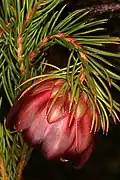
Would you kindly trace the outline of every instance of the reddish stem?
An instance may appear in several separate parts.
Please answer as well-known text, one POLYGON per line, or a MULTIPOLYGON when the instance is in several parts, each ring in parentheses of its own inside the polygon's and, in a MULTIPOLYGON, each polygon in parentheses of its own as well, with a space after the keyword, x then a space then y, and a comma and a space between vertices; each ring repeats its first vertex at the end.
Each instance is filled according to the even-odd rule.
POLYGON ((18 61, 19 63, 22 59, 22 38, 19 34, 18 37, 18 41, 17 39, 18 47, 18 61))
MULTIPOLYGON (((62 38, 69 42, 73 45, 76 47, 74 48, 82 49, 82 47, 73 37, 69 36, 68 36, 64 33, 60 33, 55 35, 54 35, 48 38, 49 37, 44 38, 40 44, 38 45, 40 46, 42 46, 46 45, 49 40, 56 38, 62 38)), ((33 60, 37 55, 38 54, 37 51, 35 51, 35 50, 31 52, 29 56, 29 60, 32 61, 33 61, 33 60)), ((88 60, 85 54, 81 52, 80 51, 80 55, 87 63, 88 61, 88 60)))
MULTIPOLYGON (((35 3, 33 7, 27 17, 24 22, 24 25, 26 25, 26 24, 32 17, 36 7, 37 3, 35 3)), ((42 0, 42 1, 37 8, 40 8, 44 2, 46 0, 42 0)))

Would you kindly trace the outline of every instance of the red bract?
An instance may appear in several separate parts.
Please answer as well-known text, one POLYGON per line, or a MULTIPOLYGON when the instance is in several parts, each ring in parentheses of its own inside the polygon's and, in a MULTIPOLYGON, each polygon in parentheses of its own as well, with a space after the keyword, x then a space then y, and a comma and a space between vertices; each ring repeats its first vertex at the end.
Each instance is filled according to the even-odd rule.
POLYGON ((42 152, 46 158, 51 159, 62 159, 75 160, 80 167, 86 162, 90 155, 92 151, 93 147, 94 135, 90 131, 92 120, 92 109, 89 100, 87 96, 84 92, 81 93, 77 104, 74 101, 70 111, 69 108, 71 97, 71 93, 68 88, 65 92, 64 87, 66 81, 62 79, 57 80, 50 80, 44 81, 26 91, 24 91, 16 103, 11 109, 8 115, 7 120, 7 126, 9 127, 14 124, 17 131, 22 131, 24 139, 28 143, 32 146, 40 146, 42 152))

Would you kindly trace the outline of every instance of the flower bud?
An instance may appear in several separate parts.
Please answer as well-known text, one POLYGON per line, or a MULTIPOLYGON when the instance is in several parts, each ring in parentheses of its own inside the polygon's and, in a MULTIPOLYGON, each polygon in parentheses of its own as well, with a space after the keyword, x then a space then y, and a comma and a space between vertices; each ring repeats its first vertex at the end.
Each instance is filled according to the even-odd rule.
POLYGON ((94 140, 94 135, 90 131, 93 117, 91 105, 87 96, 85 93, 81 93, 77 104, 73 103, 74 104, 70 112, 69 109, 71 93, 70 90, 64 91, 66 90, 60 91, 64 84, 65 86, 66 81, 62 79, 57 79, 59 80, 53 79, 55 80, 47 80, 39 83, 38 85, 34 86, 24 93, 24 91, 10 111, 7 118, 7 127, 14 125, 17 131, 21 131, 23 133, 23 137, 26 142, 32 146, 36 146, 40 147, 42 152, 47 159, 54 159, 58 160, 62 159, 75 160, 80 168, 85 163, 92 152, 94 140))

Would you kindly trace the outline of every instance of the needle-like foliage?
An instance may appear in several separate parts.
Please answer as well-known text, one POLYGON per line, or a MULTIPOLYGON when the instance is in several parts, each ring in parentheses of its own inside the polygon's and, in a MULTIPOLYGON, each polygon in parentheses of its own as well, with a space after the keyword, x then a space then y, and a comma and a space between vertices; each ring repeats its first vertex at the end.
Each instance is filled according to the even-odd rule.
MULTIPOLYGON (((115 53, 107 51, 106 50, 105 46, 111 44, 115 46, 120 43, 120 37, 111 37, 108 35, 104 35, 104 24, 107 23, 107 19, 97 20, 94 18, 89 18, 89 12, 84 9, 79 9, 70 13, 66 13, 66 9, 67 5, 64 0, 2 0, 0 7, 0 86, 1 90, 0 99, 0 107, 3 108, 7 102, 11 107, 15 102, 15 100, 19 93, 26 87, 26 82, 31 83, 31 81, 42 77, 47 79, 55 77, 67 79, 67 80, 72 92, 72 97, 70 107, 71 108, 73 100, 78 98, 78 93, 82 91, 86 91, 93 108, 93 121, 91 131, 95 132, 99 130, 101 125, 103 132, 108 132, 110 119, 113 119, 116 123, 116 119, 119 120, 117 113, 120 112, 120 104, 114 100, 111 95, 112 87, 120 91, 120 86, 116 83, 120 80, 120 76, 116 69, 116 61, 114 58, 120 59, 120 53, 115 53), (68 49, 69 53, 69 59, 67 59, 67 67, 61 69, 53 64, 49 64, 46 54, 49 48, 58 44, 68 49), (99 112, 100 118, 100 122, 98 122, 95 114, 96 110, 99 112), (45 74, 46 70, 49 66, 53 68, 49 73, 45 74), (22 82, 24 86, 19 86, 22 82), (7 98, 6 102, 3 101, 7 98)), ((10 180, 21 179, 21 174, 28 156, 28 150, 22 139, 21 134, 13 132, 11 133, 5 128, 4 123, 1 122, 0 127, 0 171, 1 179, 8 179, 10 180)), ((6 118, 6 114, 4 114, 4 122, 6 118)))

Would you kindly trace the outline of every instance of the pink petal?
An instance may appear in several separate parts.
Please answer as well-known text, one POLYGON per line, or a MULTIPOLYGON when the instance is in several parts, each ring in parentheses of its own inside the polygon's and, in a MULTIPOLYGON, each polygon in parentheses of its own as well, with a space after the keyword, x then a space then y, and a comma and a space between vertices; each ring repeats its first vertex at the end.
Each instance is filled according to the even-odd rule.
POLYGON ((46 120, 46 106, 45 104, 42 108, 42 109, 38 115, 35 120, 28 129, 26 129, 23 133, 23 134, 25 141, 31 145, 40 145, 41 143, 44 139, 44 137, 45 131, 48 125, 49 125, 47 121, 46 120))
POLYGON ((35 120, 38 115, 38 114, 40 111, 40 110, 44 103, 47 103, 50 96, 50 91, 46 91, 46 92, 39 93, 38 95, 32 97, 28 96, 23 97, 18 101, 17 102, 11 109, 9 113, 7 119, 9 125, 12 122, 14 122, 17 130, 20 131, 24 131, 22 130, 26 129, 31 126, 31 123, 35 120))
MULTIPOLYGON (((51 98, 54 98, 55 96, 59 91, 61 86, 59 85, 55 85, 52 89, 51 94, 51 98)), ((62 90, 59 94, 59 97, 63 95, 63 94, 62 90)))
POLYGON ((65 83, 67 81, 63 79, 57 79, 55 83, 55 87, 57 85, 61 85, 65 83))
POLYGON ((77 119, 83 117, 87 110, 88 106, 86 102, 81 99, 80 99, 77 106, 75 114, 75 118, 77 119))
POLYGON ((57 158, 61 157, 67 149, 69 149, 75 138, 75 130, 73 126, 69 127, 69 115, 68 115, 61 120, 60 120, 48 125, 48 127, 46 129, 44 137, 46 137, 45 138, 42 144, 42 151, 43 153, 48 159, 57 158))
POLYGON ((77 168, 82 168, 83 166, 89 158, 91 156, 93 149, 93 144, 91 144, 80 156, 79 163, 78 161, 77 168))
POLYGON ((65 152, 64 157, 68 157, 73 156, 73 157, 84 152, 90 145, 92 142, 93 138, 93 134, 91 132, 90 134, 91 123, 92 119, 91 112, 88 111, 90 110, 88 110, 84 117, 78 120, 74 119, 75 123, 74 121, 75 137, 75 138, 73 143, 69 149, 69 150, 65 152))
POLYGON ((47 111, 47 121, 50 123, 52 123, 59 120, 64 118, 65 117, 67 112, 65 112, 64 107, 64 99, 62 98, 57 98, 55 102, 53 104, 54 98, 53 98, 51 99, 50 100, 48 104, 47 111))
POLYGON ((52 81, 45 81, 41 82, 41 83, 30 90, 30 92, 31 96, 39 94, 41 92, 48 90, 52 90, 52 89, 54 86, 56 81, 54 80, 50 80, 52 81))
POLYGON ((90 132, 92 120, 92 114, 89 109, 88 110, 84 116, 78 121, 76 121, 77 125, 76 132, 76 149, 78 153, 82 153, 91 143, 93 136, 92 132, 91 134, 90 132))
POLYGON ((65 81, 63 79, 59 79, 59 80, 54 79, 52 80, 46 80, 42 82, 30 90, 31 95, 35 95, 39 93, 47 90, 51 90, 55 87, 57 86, 59 88, 65 81))

